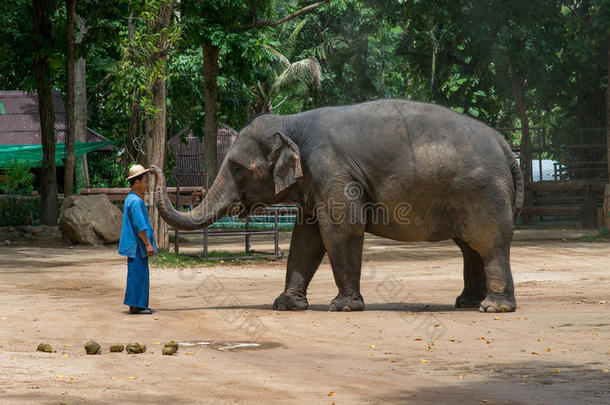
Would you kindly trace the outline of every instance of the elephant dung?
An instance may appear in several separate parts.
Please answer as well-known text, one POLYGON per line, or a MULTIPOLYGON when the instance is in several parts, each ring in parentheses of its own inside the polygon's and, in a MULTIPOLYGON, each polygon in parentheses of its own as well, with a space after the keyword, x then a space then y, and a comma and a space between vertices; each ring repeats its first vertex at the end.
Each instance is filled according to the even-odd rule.
POLYGON ((130 343, 126 345, 127 353, 131 354, 135 354, 144 353, 146 350, 146 345, 137 343, 130 343))
POLYGON ((89 355, 97 355, 101 354, 101 348, 100 344, 94 341, 89 341, 85 346, 86 353, 89 355))
POLYGON ((52 353, 53 351, 53 350, 50 344, 40 343, 37 348, 37 351, 49 353, 52 353))
POLYGON ((173 340, 163 346, 165 347, 162 350, 162 354, 165 355, 171 355, 175 354, 178 350, 178 343, 177 343, 173 340))
POLYGON ((111 344, 109 351, 112 352, 121 352, 124 350, 125 346, 122 344, 113 344, 112 346, 111 344))

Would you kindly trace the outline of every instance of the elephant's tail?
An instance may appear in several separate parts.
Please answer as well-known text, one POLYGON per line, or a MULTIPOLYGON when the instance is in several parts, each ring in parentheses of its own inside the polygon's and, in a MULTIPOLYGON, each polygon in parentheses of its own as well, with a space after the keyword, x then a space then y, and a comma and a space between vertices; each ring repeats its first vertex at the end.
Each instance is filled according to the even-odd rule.
POLYGON ((518 162, 513 152, 509 149, 507 158, 509 159, 510 166, 515 192, 514 196, 513 211, 513 223, 516 225, 519 216, 523 207, 524 195, 524 182, 522 173, 518 162))

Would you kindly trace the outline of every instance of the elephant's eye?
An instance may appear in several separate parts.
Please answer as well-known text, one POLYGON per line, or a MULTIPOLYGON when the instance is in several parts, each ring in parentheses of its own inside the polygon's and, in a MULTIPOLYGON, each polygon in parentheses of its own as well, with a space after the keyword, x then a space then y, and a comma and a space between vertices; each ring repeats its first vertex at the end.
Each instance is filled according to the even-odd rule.
POLYGON ((234 176, 240 173, 241 170, 242 172, 243 166, 235 162, 231 162, 230 166, 230 170, 233 176, 234 176))

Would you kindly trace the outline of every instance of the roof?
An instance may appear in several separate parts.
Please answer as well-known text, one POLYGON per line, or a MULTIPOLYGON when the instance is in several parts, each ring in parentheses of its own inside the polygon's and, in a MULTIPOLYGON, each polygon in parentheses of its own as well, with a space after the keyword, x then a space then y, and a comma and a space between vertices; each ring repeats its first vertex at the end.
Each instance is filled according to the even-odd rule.
MULTIPOLYGON (((179 186, 205 186, 204 181, 202 176, 204 163, 203 158, 204 146, 203 139, 193 136, 190 126, 189 125, 167 141, 174 156, 176 166, 172 173, 174 176, 179 175, 179 186)), ((238 136, 238 132, 223 123, 217 132, 217 163, 219 169, 232 144, 238 136)))
MULTIPOLYGON (((0 145, 41 145, 41 138, 40 121, 38 107, 38 97, 37 93, 28 93, 20 91, 4 91, 0 90, 0 145)), ((55 123, 56 143, 65 143, 66 129, 66 111, 60 93, 54 90, 52 95, 54 108, 55 123)), ((105 141, 109 140, 88 127, 86 143, 105 141)), ((100 150, 109 150, 113 148, 109 145, 100 150)))

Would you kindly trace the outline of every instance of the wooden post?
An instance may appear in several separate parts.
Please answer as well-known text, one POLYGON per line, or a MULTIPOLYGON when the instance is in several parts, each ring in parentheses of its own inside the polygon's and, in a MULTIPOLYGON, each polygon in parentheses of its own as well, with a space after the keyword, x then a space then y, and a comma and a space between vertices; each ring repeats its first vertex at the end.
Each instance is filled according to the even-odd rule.
MULTIPOLYGON (((174 250, 177 255, 179 252, 179 232, 178 228, 175 228, 174 237, 174 250)), ((180 192, 179 179, 179 175, 176 175, 177 184, 176 185, 176 202, 175 206, 177 210, 179 207, 179 198, 180 192)))

